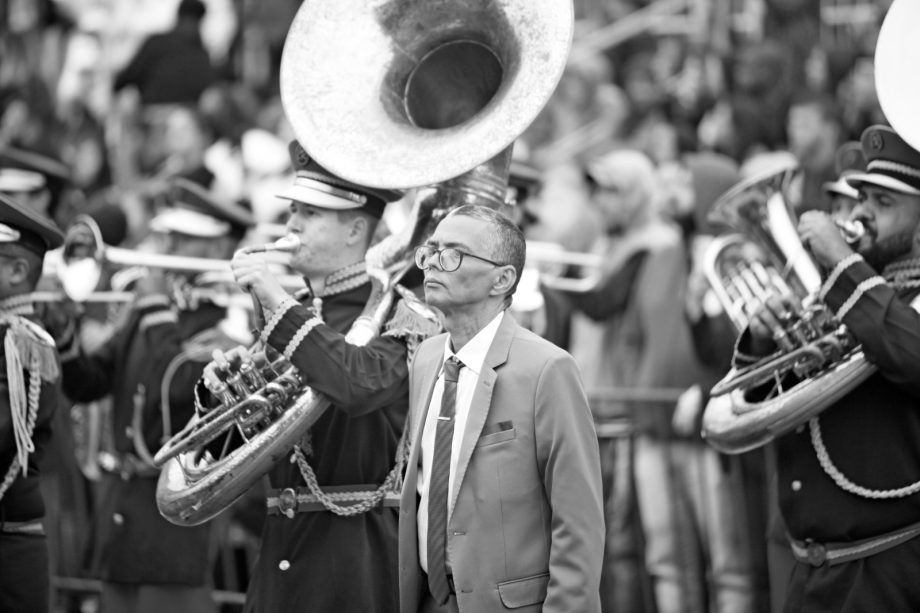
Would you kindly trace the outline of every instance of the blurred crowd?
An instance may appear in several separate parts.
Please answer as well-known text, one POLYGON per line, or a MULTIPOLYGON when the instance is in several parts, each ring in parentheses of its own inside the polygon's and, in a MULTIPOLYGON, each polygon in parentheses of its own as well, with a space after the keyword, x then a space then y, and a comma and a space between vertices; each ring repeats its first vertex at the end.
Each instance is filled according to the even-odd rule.
MULTIPOLYGON (((547 252, 596 256, 594 266, 564 268, 549 255, 531 285, 516 298, 519 320, 573 353, 582 369, 601 437, 609 525, 603 589, 605 611, 768 611, 779 602, 786 560, 774 503, 767 495, 771 461, 768 452, 721 456, 701 441, 699 422, 707 390, 728 368, 735 331, 717 317, 699 260, 712 232, 706 214, 717 197, 741 180, 796 165, 802 171, 790 196, 794 210, 833 209, 831 184, 841 175, 839 150, 871 124, 886 123, 874 92, 873 57, 878 29, 889 2, 807 0, 576 0, 576 33, 569 64, 550 103, 514 146, 518 219, 532 243, 555 246, 547 252)), ((98 221, 105 243, 141 249, 170 182, 180 176, 204 187, 214 198, 244 204, 258 223, 245 240, 257 244, 276 237, 288 204, 275 196, 292 180, 287 145, 294 137, 278 94, 278 67, 287 29, 300 3, 296 0, 8 0, 0 3, 0 192, 9 167, 41 172, 48 184, 46 211, 63 229, 84 213, 98 221)), ((46 474, 59 611, 92 610, 92 584, 70 581, 93 577, 92 512, 97 449, 105 447, 104 406, 59 411, 57 446, 46 474)), ((260 515, 257 502, 222 520, 223 544, 215 552, 215 588, 243 592, 260 515)), ((397 231, 408 212, 397 204, 384 215, 390 231, 397 231)))

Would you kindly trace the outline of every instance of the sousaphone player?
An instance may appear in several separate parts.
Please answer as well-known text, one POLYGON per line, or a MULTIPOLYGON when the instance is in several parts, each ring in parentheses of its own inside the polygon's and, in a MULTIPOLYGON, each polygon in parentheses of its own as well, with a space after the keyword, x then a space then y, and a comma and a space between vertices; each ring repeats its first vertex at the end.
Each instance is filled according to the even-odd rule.
MULTIPOLYGON (((861 144, 868 171, 847 177, 847 182, 859 191, 859 200, 849 219, 862 222, 867 232, 852 248, 827 213, 807 211, 798 224, 799 234, 825 273, 819 297, 854 336, 878 371, 801 428, 776 440, 778 498, 796 563, 789 586, 784 611, 792 612, 920 611, 920 589, 915 570, 920 562, 920 461, 917 451, 920 440, 920 172, 920 155, 889 127, 873 125, 862 134, 861 144)), ((736 348, 735 366, 743 366, 774 350, 787 332, 783 327, 791 306, 780 296, 772 296, 754 313, 736 348)))

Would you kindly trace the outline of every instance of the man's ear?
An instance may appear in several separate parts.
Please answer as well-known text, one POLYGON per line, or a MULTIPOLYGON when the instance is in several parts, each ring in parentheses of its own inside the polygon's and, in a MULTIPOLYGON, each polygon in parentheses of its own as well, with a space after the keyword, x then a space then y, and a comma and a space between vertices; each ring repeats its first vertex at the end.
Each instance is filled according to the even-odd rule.
POLYGON ((9 273, 8 281, 10 285, 19 285, 27 282, 29 278, 31 270, 31 265, 25 258, 17 257, 10 260, 9 273))
POLYGON ((517 280, 517 273, 515 269, 512 265, 505 265, 500 268, 499 273, 496 277, 491 289, 490 295, 507 295, 511 290, 517 280))
POLYGON ((369 226, 367 218, 362 215, 357 215, 351 220, 348 238, 349 244, 353 244, 357 240, 363 241, 368 238, 369 226))

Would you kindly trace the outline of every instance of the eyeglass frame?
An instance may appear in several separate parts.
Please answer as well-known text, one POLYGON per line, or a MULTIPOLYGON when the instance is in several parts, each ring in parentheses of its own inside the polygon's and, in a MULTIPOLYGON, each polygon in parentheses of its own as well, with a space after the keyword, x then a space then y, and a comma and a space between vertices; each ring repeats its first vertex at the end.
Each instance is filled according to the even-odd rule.
POLYGON ((426 270, 430 268, 430 261, 437 254, 438 265, 443 272, 454 272, 459 269, 462 264, 463 258, 468 256, 490 264, 496 267, 509 265, 496 262, 483 257, 462 250, 455 247, 450 247, 436 248, 430 245, 422 245, 416 248, 415 255, 415 264, 421 270, 426 270), (459 254, 458 263, 455 268, 449 269, 443 265, 442 254, 449 249, 459 254), (423 268, 419 260, 422 250, 430 250, 431 252, 426 259, 426 264, 423 268))

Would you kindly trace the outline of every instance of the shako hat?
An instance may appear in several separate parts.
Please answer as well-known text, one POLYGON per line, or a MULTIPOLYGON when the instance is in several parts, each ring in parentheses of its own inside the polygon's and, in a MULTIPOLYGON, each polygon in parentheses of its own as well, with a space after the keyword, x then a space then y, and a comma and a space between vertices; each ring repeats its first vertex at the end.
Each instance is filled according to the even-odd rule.
POLYGON ((167 197, 170 205, 157 214, 151 222, 151 228, 156 231, 169 232, 204 238, 224 236, 233 233, 242 234, 255 223, 253 214, 240 205, 215 198, 202 186, 184 177, 173 178, 168 186, 167 197))
POLYGON ((335 210, 362 209, 379 219, 382 215, 386 204, 402 197, 400 192, 392 190, 362 186, 344 179, 330 172, 323 167, 296 141, 292 141, 289 145, 291 161, 295 176, 293 185, 277 195, 281 198, 300 202, 322 208, 335 210))
POLYGON ((846 181, 847 177, 866 172, 866 161, 863 155, 861 144, 856 141, 849 141, 842 144, 835 153, 835 171, 838 179, 823 184, 823 189, 829 194, 842 196, 854 199, 858 199, 858 191, 846 181))
POLYGON ((10 198, 0 195, 0 243, 18 243, 42 257, 47 250, 56 248, 62 245, 65 237, 55 223, 28 207, 20 205, 10 198))
POLYGON ((0 147, 0 193, 32 192, 48 187, 50 181, 65 183, 70 180, 70 173, 66 166, 60 161, 37 152, 13 147, 0 147))
POLYGON ((868 184, 910 195, 920 195, 920 153, 911 147, 889 126, 875 125, 866 129, 861 136, 861 149, 866 161, 866 172, 853 174, 845 178, 847 183, 858 189, 861 185, 868 184))

